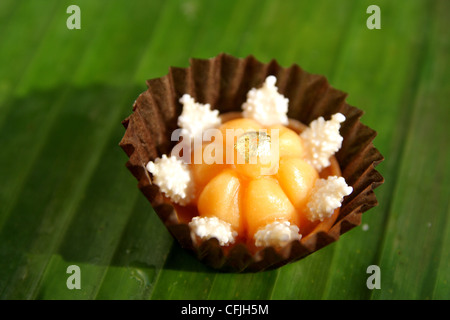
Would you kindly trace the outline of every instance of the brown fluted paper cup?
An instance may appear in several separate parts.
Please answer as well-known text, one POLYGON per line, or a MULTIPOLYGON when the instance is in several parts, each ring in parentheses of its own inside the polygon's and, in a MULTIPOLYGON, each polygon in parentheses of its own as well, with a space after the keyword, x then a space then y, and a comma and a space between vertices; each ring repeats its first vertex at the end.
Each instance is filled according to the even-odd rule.
POLYGON ((133 113, 122 122, 126 130, 120 145, 130 158, 126 166, 136 178, 140 189, 174 238, 185 248, 192 252, 201 260, 216 269, 237 272, 273 269, 302 258, 337 240, 343 234, 361 223, 361 214, 371 208, 377 205, 374 189, 384 182, 383 178, 374 168, 384 158, 372 144, 377 133, 360 122, 362 111, 345 103, 347 94, 331 87, 325 77, 308 73, 296 65, 284 69, 274 60, 268 63, 263 63, 250 56, 243 58, 238 58, 225 54, 209 59, 191 59, 189 68, 170 67, 168 75, 147 81, 148 89, 139 96, 133 106, 133 113), (321 115, 327 120, 338 111, 346 116, 346 121, 341 124, 340 132, 344 139, 340 150, 336 155, 331 169, 342 174, 348 185, 353 186, 353 192, 345 198, 333 221, 320 225, 312 232, 298 241, 294 241, 280 250, 268 247, 253 254, 245 244, 240 243, 229 248, 221 247, 216 239, 210 239, 197 246, 192 242, 188 225, 180 217, 178 209, 167 200, 156 185, 152 185, 146 164, 165 154, 169 154, 176 142, 171 141, 171 132, 178 128, 177 120, 182 111, 182 106, 179 102, 180 97, 186 93, 190 95, 197 101, 204 104, 208 103, 222 115, 231 112, 239 112, 249 90, 261 86, 268 75, 274 75, 277 79, 277 85, 279 92, 289 99, 289 116, 291 124, 299 122, 307 125, 321 115))

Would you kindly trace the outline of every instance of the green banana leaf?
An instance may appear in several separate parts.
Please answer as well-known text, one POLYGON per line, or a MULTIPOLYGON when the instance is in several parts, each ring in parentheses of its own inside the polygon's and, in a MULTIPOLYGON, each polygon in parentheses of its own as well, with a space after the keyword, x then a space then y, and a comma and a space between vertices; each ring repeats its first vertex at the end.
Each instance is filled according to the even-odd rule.
POLYGON ((288 0, 279 1, 259 0, 222 1, 216 0, 104 0, 1 0, 0 6, 0 299, 252 299, 256 300, 345 299, 450 299, 450 222, 449 218, 450 172, 449 116, 450 84, 450 2, 446 0, 288 0), (333 86, 348 93, 347 102, 365 111, 361 121, 379 133, 374 143, 386 159, 377 168, 386 180, 376 192, 379 205, 364 214, 362 224, 342 236, 340 240, 299 261, 271 271, 239 274, 217 272, 198 261, 175 242, 137 187, 137 182, 125 167, 128 156, 117 146, 125 131, 120 122, 131 113, 133 101, 146 88, 145 80, 166 75, 170 66, 187 67, 190 58, 210 58, 222 52, 242 58, 251 54, 265 63, 275 58, 283 67, 298 64, 308 72, 325 75, 333 86), (366 22, 372 16, 366 10, 371 4, 380 7, 381 29, 368 29, 366 22), (69 29, 67 23, 74 13, 66 9, 74 3, 80 8, 80 29, 69 29), (379 266, 380 288, 370 288, 370 266, 379 266), (79 266, 79 289, 70 287, 72 265, 79 266))

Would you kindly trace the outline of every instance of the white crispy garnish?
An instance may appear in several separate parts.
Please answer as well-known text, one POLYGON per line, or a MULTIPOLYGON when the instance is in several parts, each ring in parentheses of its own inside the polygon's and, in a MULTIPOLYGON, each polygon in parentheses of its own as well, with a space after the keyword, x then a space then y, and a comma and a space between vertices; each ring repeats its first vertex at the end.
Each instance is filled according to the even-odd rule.
POLYGON ((353 189, 351 186, 348 186, 344 178, 336 176, 330 176, 326 179, 317 179, 314 187, 311 192, 311 196, 307 204, 308 209, 307 212, 307 218, 311 221, 323 220, 331 216, 336 208, 340 207, 344 197, 352 193, 353 189))
POLYGON ((157 158, 154 162, 150 161, 146 166, 147 170, 153 175, 152 183, 158 186, 163 193, 176 203, 183 205, 189 203, 193 196, 194 183, 193 182, 192 174, 187 164, 186 164, 175 156, 168 157, 164 154, 161 158, 157 158))
POLYGON ((322 116, 310 123, 309 127, 302 132, 300 136, 303 140, 305 148, 307 160, 311 165, 319 171, 330 165, 330 157, 334 155, 342 146, 343 137, 340 134, 340 123, 344 122, 346 118, 342 113, 336 113, 330 118, 332 119, 326 122, 322 116))
POLYGON ((268 76, 261 88, 252 88, 247 94, 247 99, 242 106, 244 117, 253 119, 259 122, 260 124, 268 126, 272 125, 281 124, 285 125, 288 124, 288 119, 287 115, 288 109, 288 99, 278 92, 278 89, 275 84, 277 80, 275 76, 268 76))
POLYGON ((207 240, 211 238, 216 238, 221 246, 222 246, 234 243, 237 232, 233 230, 230 224, 216 217, 194 217, 189 224, 191 231, 191 237, 195 243, 198 236, 202 240, 207 240))
POLYGON ((285 245, 294 240, 301 240, 301 234, 299 234, 299 228, 295 225, 291 225, 289 221, 275 221, 261 228, 256 232, 254 236, 255 240, 255 245, 258 247, 264 247, 268 246, 281 247, 285 245))
POLYGON ((199 136, 201 137, 204 130, 217 127, 221 124, 221 120, 219 116, 219 110, 211 110, 211 104, 202 104, 197 102, 188 94, 184 94, 179 100, 183 105, 182 113, 178 118, 178 126, 182 129, 181 132, 183 136, 189 137, 192 139, 199 136))

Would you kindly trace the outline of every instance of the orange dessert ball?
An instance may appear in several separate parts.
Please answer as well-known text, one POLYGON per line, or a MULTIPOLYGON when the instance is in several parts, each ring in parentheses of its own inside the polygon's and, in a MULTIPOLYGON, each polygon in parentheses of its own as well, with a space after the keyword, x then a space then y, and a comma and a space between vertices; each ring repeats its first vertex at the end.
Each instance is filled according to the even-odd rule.
POLYGON ((230 225, 232 229, 238 232, 239 238, 251 242, 256 232, 267 225, 276 221, 287 221, 291 224, 299 227, 301 232, 303 228, 310 230, 310 223, 306 217, 306 204, 319 174, 304 158, 305 153, 302 140, 297 132, 283 125, 263 126, 253 119, 238 118, 223 123, 218 129, 222 137, 211 142, 204 142, 201 148, 202 152, 202 163, 195 163, 191 164, 195 184, 196 196, 194 201, 197 205, 199 217, 216 217, 230 225))

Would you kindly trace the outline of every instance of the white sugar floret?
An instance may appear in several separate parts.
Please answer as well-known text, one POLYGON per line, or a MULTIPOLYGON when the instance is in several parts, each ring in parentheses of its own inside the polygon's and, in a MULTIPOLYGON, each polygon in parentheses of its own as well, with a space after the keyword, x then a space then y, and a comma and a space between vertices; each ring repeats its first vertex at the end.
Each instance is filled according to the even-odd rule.
POLYGON ((262 88, 252 88, 247 94, 247 99, 242 106, 244 118, 251 118, 266 126, 281 124, 285 125, 288 124, 288 119, 287 115, 288 109, 288 99, 278 92, 278 88, 274 85, 277 81, 276 77, 271 75, 266 78, 262 88))
POLYGON ((191 231, 191 237, 195 243, 197 237, 203 240, 207 240, 211 238, 216 238, 221 246, 222 246, 234 243, 237 232, 233 230, 230 224, 216 217, 194 217, 189 224, 191 231))
POLYGON ((341 148, 343 139, 339 131, 341 126, 340 123, 344 122, 346 118, 342 113, 336 113, 330 118, 332 119, 326 122, 322 116, 311 122, 308 128, 300 135, 303 140, 306 152, 307 161, 315 168, 319 171, 330 165, 330 157, 332 156, 341 148))
POLYGON ((308 219, 311 221, 323 220, 331 216, 336 208, 340 207, 344 197, 352 193, 353 189, 351 186, 348 186, 344 178, 336 176, 330 176, 326 179, 317 179, 314 187, 311 192, 311 196, 307 204, 308 209, 307 214, 308 219))
POLYGON ((161 191, 173 201, 181 205, 187 204, 193 198, 193 181, 192 174, 187 164, 186 164, 175 156, 168 157, 164 154, 161 158, 157 158, 154 162, 150 161, 146 167, 147 169, 153 176, 152 182, 159 187, 161 191))
POLYGON ((211 104, 202 104, 195 101, 193 97, 188 94, 184 94, 179 100, 183 105, 182 113, 178 118, 178 126, 182 129, 181 132, 183 136, 187 136, 193 139, 196 137, 201 136, 204 130, 217 127, 221 124, 221 120, 219 116, 219 110, 211 110, 211 104))
POLYGON ((301 234, 299 234, 299 228, 295 224, 291 225, 289 221, 275 221, 261 228, 256 232, 254 236, 255 240, 255 245, 258 247, 264 247, 268 246, 281 247, 285 245, 294 240, 301 240, 301 234))

